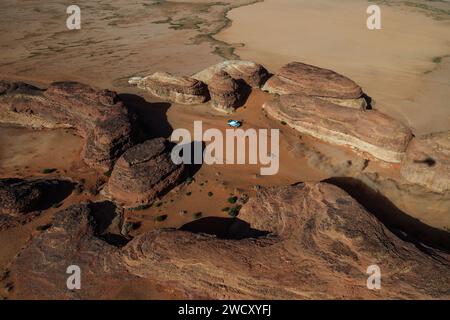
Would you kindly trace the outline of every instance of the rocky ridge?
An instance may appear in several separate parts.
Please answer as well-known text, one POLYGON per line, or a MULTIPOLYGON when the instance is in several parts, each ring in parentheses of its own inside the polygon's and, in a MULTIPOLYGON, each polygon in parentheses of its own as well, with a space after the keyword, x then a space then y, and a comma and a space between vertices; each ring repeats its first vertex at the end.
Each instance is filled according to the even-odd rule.
POLYGON ((337 105, 327 101, 302 94, 289 94, 279 96, 264 104, 264 108, 269 115, 287 124, 300 132, 308 134, 330 143, 340 145, 347 145, 360 151, 368 153, 376 158, 387 162, 400 163, 403 157, 409 142, 412 138, 412 131, 399 122, 375 110, 357 110, 337 105))
POLYGON ((175 76, 165 72, 157 72, 152 75, 139 79, 128 81, 132 84, 136 84, 141 89, 149 91, 153 95, 162 99, 181 104, 190 105, 200 104, 206 102, 209 98, 207 87, 204 83, 193 78, 182 76, 175 76))
POLYGON ((36 236, 11 265, 11 278, 14 282, 15 297, 49 298, 56 299, 100 297, 105 295, 102 288, 107 279, 156 279, 166 288, 176 290, 182 297, 190 299, 277 299, 390 298, 394 299, 409 298, 448 298, 450 290, 450 263, 448 255, 428 248, 425 254, 413 244, 400 240, 345 192, 337 187, 324 183, 306 183, 285 187, 260 188, 256 198, 252 198, 243 208, 238 219, 227 219, 227 237, 172 230, 156 230, 140 235, 123 246, 114 246, 101 239, 97 230, 98 218, 92 205, 76 205, 57 214, 52 228, 36 236), (66 290, 64 272, 67 266, 75 263, 87 271, 83 290, 66 290), (376 264, 382 271, 382 290, 370 290, 366 287, 367 267, 376 264))
POLYGON ((263 90, 279 95, 299 93, 329 101, 335 104, 358 109, 364 109, 367 105, 363 96, 363 92, 360 86, 350 79, 331 70, 326 69, 298 62, 291 62, 282 67, 278 72, 265 83, 263 90))

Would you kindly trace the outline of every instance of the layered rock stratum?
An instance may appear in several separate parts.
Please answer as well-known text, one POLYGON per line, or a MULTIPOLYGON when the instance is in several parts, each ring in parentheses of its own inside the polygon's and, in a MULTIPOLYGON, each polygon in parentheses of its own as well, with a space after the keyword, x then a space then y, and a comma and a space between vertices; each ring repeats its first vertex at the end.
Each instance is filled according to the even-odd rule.
POLYGON ((76 205, 58 213, 50 229, 34 237, 11 264, 11 279, 14 283, 14 297, 63 299, 100 298, 108 294, 104 289, 113 279, 137 280, 142 284, 156 281, 168 291, 176 292, 182 298, 247 299, 289 299, 378 298, 407 299, 450 298, 450 262, 448 254, 400 240, 344 191, 327 183, 302 183, 294 186, 259 188, 257 195, 244 206, 238 219, 223 219, 226 230, 222 237, 189 231, 155 230, 138 236, 122 247, 112 245, 103 240, 97 226, 104 217, 98 214, 93 204, 76 205), (83 273, 82 290, 67 290, 65 269, 72 264, 78 265, 83 273), (377 265, 382 273, 381 290, 368 290, 367 285, 367 267, 377 265))
POLYGON ((209 85, 214 76, 219 73, 225 72, 230 75, 233 79, 238 80, 242 80, 249 86, 254 88, 258 88, 262 87, 269 77, 269 72, 261 65, 254 62, 249 61, 237 60, 227 60, 212 66, 193 75, 192 77, 201 81, 209 85))
POLYGON ((290 94, 277 97, 263 105, 269 115, 287 124, 298 131, 315 137, 333 144, 350 146, 355 149, 369 154, 383 161, 397 163, 401 162, 412 135, 411 130, 396 120, 376 110, 357 110, 337 105, 327 101, 303 94, 290 94))
POLYGON ((169 190, 185 178, 185 170, 184 165, 176 165, 172 160, 170 154, 170 146, 167 140, 163 138, 148 140, 129 149, 118 159, 112 171, 111 175, 104 193, 113 199, 117 202, 129 207, 135 207, 152 203, 156 198, 169 190))
POLYGON ((23 83, 0 81, 0 122, 14 124, 34 128, 75 128, 80 135, 85 138, 85 143, 82 157, 88 165, 105 171, 110 169, 115 160, 129 147, 133 144, 132 127, 128 111, 115 92, 107 90, 97 90, 87 85, 75 82, 56 82, 52 84, 45 90, 23 83))
POLYGON ((279 95, 300 93, 323 99, 339 105, 360 109, 367 106, 361 87, 352 80, 331 70, 326 69, 298 62, 291 62, 284 66, 272 77, 264 85, 263 90, 279 95))
POLYGON ((243 91, 240 87, 238 82, 234 79, 227 73, 222 71, 215 74, 214 75, 209 83, 208 88, 210 93, 212 106, 217 109, 224 112, 232 112, 238 107, 242 105, 243 95, 243 91))
POLYGON ((441 193, 450 191, 450 131, 431 134, 420 137, 414 138, 408 147, 403 163, 402 161, 401 172, 402 176, 408 181, 415 184, 421 185, 432 191, 441 193))
POLYGON ((207 101, 209 97, 207 86, 201 81, 185 76, 177 76, 164 72, 157 72, 141 79, 137 78, 133 79, 133 78, 128 81, 132 84, 135 84, 141 89, 149 91, 153 95, 162 99, 176 103, 188 105, 194 105, 203 103, 207 101))

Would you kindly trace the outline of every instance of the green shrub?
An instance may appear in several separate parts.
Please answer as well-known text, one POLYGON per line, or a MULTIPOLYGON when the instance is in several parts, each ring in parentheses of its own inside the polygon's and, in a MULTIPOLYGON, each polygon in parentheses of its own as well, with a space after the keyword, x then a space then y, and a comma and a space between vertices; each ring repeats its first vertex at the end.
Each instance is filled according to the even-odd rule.
POLYGON ((232 204, 236 203, 236 202, 238 198, 239 197, 233 196, 231 197, 229 197, 227 201, 232 204))
POLYGON ((157 222, 161 222, 166 220, 168 216, 167 214, 163 214, 165 215, 160 215, 155 218, 155 219, 157 222))
POLYGON ((188 177, 185 181, 186 184, 190 184, 195 181, 193 177, 188 177))
POLYGON ((237 205, 239 206, 235 206, 230 209, 229 212, 228 212, 231 217, 237 217, 242 207, 241 205, 237 205))
POLYGON ((195 219, 197 219, 201 218, 203 214, 201 213, 203 212, 198 212, 194 214, 195 219))
POLYGON ((42 173, 47 174, 53 173, 54 172, 58 170, 55 168, 46 168, 42 170, 42 173))
POLYGON ((140 205, 136 207, 128 209, 131 211, 139 211, 144 210, 150 208, 150 205, 146 204, 144 205, 140 205))

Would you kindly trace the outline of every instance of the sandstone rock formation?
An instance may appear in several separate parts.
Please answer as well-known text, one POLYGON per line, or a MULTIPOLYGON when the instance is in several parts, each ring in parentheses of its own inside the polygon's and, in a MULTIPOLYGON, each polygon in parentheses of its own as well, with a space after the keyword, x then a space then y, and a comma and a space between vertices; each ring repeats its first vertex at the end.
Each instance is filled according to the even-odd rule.
POLYGON ((269 77, 268 71, 261 65, 250 61, 232 60, 226 60, 199 72, 192 76, 192 77, 201 81, 209 85, 215 74, 222 72, 227 72, 233 79, 238 80, 242 80, 251 87, 258 88, 262 86, 266 81, 269 77))
POLYGON ((361 87, 348 78, 333 71, 310 65, 298 62, 292 62, 280 68, 279 72, 269 79, 264 85, 263 90, 280 95, 300 93, 327 100, 336 104, 343 106, 361 109, 367 106, 361 87))
POLYGON ((8 179, 0 179, 0 214, 4 214, 14 216, 27 213, 32 211, 46 209, 51 205, 59 201, 70 193, 71 183, 66 181, 41 179, 29 179, 25 180, 21 179, 10 178, 8 179))
POLYGON ((200 104, 206 102, 209 97, 207 87, 204 83, 195 79, 184 76, 175 76, 165 72, 157 72, 150 76, 145 77, 139 80, 131 81, 129 83, 135 83, 141 89, 147 90, 153 95, 162 99, 181 104, 191 105, 200 104))
POLYGON ((292 94, 288 95, 282 95, 264 104, 264 109, 274 118, 285 122, 290 126, 298 131, 337 145, 346 145, 369 154, 383 161, 397 163, 401 161, 412 135, 411 130, 399 122, 375 110, 362 111, 340 106, 324 100, 301 94, 292 94))
POLYGON ((88 165, 107 171, 114 162, 126 149, 132 145, 132 127, 127 109, 120 100, 116 93, 108 90, 96 90, 89 86, 75 82, 57 82, 50 85, 47 90, 41 90, 28 84, 0 81, 0 122, 16 124, 34 128, 46 128, 69 127, 75 128, 80 135, 86 138, 83 154, 83 158, 88 165))
POLYGON ((74 206, 57 214, 52 228, 36 236, 12 263, 10 277, 14 284, 13 298, 40 298, 63 299, 111 297, 105 287, 115 280, 132 281, 139 286, 147 286, 158 283, 168 291, 176 292, 180 298, 241 299, 346 299, 357 298, 426 299, 433 298, 448 299, 450 295, 450 255, 427 248, 424 253, 416 245, 399 239, 341 189, 325 183, 305 183, 287 187, 259 188, 257 195, 244 206, 238 219, 222 219, 234 240, 189 231, 155 230, 138 236, 123 247, 112 246, 100 239, 101 235, 96 226, 99 218, 92 204, 74 206), (65 269, 72 264, 77 264, 83 272, 83 290, 67 290, 65 269), (382 273, 382 290, 367 290, 367 268, 372 265, 378 265, 382 273), (261 231, 272 232, 264 236, 261 231))
POLYGON ((237 107, 241 106, 244 98, 243 95, 243 88, 240 88, 239 83, 230 76, 230 75, 223 71, 214 74, 208 86, 211 98, 211 103, 213 107, 221 111, 228 112, 233 112, 237 107))
POLYGON ((170 156, 170 150, 168 142, 161 137, 156 139, 148 140, 127 150, 117 161, 113 169, 107 186, 104 192, 117 202, 129 207, 135 207, 152 203, 157 197, 172 188, 184 178, 184 166, 174 164, 170 156))
POLYGON ((401 173, 404 178, 410 182, 424 186, 430 190, 441 193, 450 191, 450 131, 445 132, 436 133, 413 139, 408 147, 406 154, 401 167, 401 173))
MULTIPOLYGON (((121 268, 116 262, 118 253, 115 246, 101 238, 105 231, 99 226, 110 223, 115 218, 102 213, 98 204, 90 203, 72 206, 58 213, 53 220, 52 227, 44 233, 37 236, 29 247, 23 250, 17 259, 16 270, 19 277, 15 282, 17 286, 18 294, 41 299, 76 299, 82 297, 89 299, 95 299, 98 292, 107 289, 100 287, 111 285, 113 272, 120 272, 121 268), (68 290, 66 283, 68 277, 66 270, 71 265, 80 266, 82 274, 82 290, 68 290), (51 280, 43 286, 47 288, 42 291, 42 285, 37 282, 37 274, 46 273, 51 280), (21 289, 30 291, 26 295, 21 289), (32 260, 40 262, 33 264, 32 260)), ((124 273, 119 275, 126 281, 130 278, 124 273)))

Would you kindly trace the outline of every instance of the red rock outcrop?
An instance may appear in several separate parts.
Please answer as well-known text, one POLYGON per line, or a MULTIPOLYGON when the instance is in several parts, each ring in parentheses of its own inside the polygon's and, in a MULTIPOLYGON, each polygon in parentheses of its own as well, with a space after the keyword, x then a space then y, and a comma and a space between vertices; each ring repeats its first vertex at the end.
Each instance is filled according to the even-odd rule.
POLYGON ((111 297, 104 284, 119 279, 145 286, 157 282, 167 290, 175 292, 182 298, 237 299, 378 299, 382 298, 401 299, 448 299, 450 294, 450 255, 428 248, 419 251, 420 246, 399 239, 344 191, 327 183, 305 183, 294 186, 263 188, 244 206, 238 219, 223 219, 233 240, 200 233, 192 233, 187 231, 157 230, 136 237, 123 247, 115 247, 99 239, 100 235, 96 228, 98 215, 92 205, 74 206, 57 214, 52 228, 36 236, 11 265, 10 279, 14 283, 13 298, 49 298, 53 299, 98 298, 111 297), (78 265, 83 273, 82 290, 67 290, 65 269, 72 264, 78 265), (368 277, 367 268, 376 264, 381 270, 381 290, 369 290, 366 285, 368 277), (271 232, 267 236, 262 231, 271 232))
POLYGON ((73 186, 72 183, 68 181, 52 179, 26 179, 9 178, 5 179, 0 179, 0 229, 12 227, 19 223, 31 220, 34 216, 39 215, 40 211, 47 209, 51 206, 58 203, 71 194, 73 186))
POLYGON ((199 72, 192 76, 192 77, 201 81, 209 85, 214 76, 215 75, 222 72, 225 72, 230 75, 233 79, 238 80, 242 80, 251 87, 258 88, 264 85, 269 77, 268 71, 261 65, 250 61, 232 60, 226 60, 199 72))
POLYGON ((211 102, 212 106, 220 111, 229 112, 233 112, 238 106, 242 105, 243 95, 242 88, 240 88, 239 83, 235 80, 228 74, 223 71, 215 74, 212 78, 208 86, 211 98, 211 102))
POLYGON ((149 91, 153 95, 162 99, 181 104, 191 105, 200 104, 206 102, 209 98, 207 86, 202 82, 193 78, 182 76, 175 76, 165 72, 157 72, 150 76, 134 81, 130 81, 130 83, 135 84, 141 89, 149 91))
POLYGON ((284 122, 298 131, 315 137, 333 144, 349 146, 384 161, 396 163, 401 162, 412 135, 411 130, 399 122, 375 110, 355 110, 350 108, 339 106, 324 100, 301 94, 293 94, 289 95, 282 95, 264 104, 264 108, 270 116, 284 122))
POLYGON ((450 191, 450 131, 431 134, 413 139, 407 149, 406 154, 401 167, 401 174, 406 180, 412 183, 421 185, 432 191, 440 193, 450 191))
POLYGON ((121 101, 116 93, 108 90, 96 90, 89 86, 75 82, 57 82, 50 85, 47 90, 41 90, 35 87, 22 83, 0 81, 0 122, 17 124, 34 128, 74 127, 78 133, 86 139, 83 154, 83 158, 88 165, 104 170, 109 170, 114 162, 126 149, 132 145, 132 127, 127 109, 121 101))
POLYGON ((331 70, 326 69, 298 62, 291 62, 283 67, 272 77, 264 85, 263 90, 280 95, 300 93, 327 100, 336 104, 349 107, 360 108, 365 108, 366 104, 363 98, 363 92, 360 86, 350 79, 331 70))
POLYGON ((173 187, 183 179, 185 171, 183 165, 175 165, 171 159, 169 144, 165 139, 161 138, 148 140, 129 149, 118 159, 112 171, 111 175, 104 193, 113 199, 117 202, 129 207, 135 207, 152 203, 156 198, 173 187))

